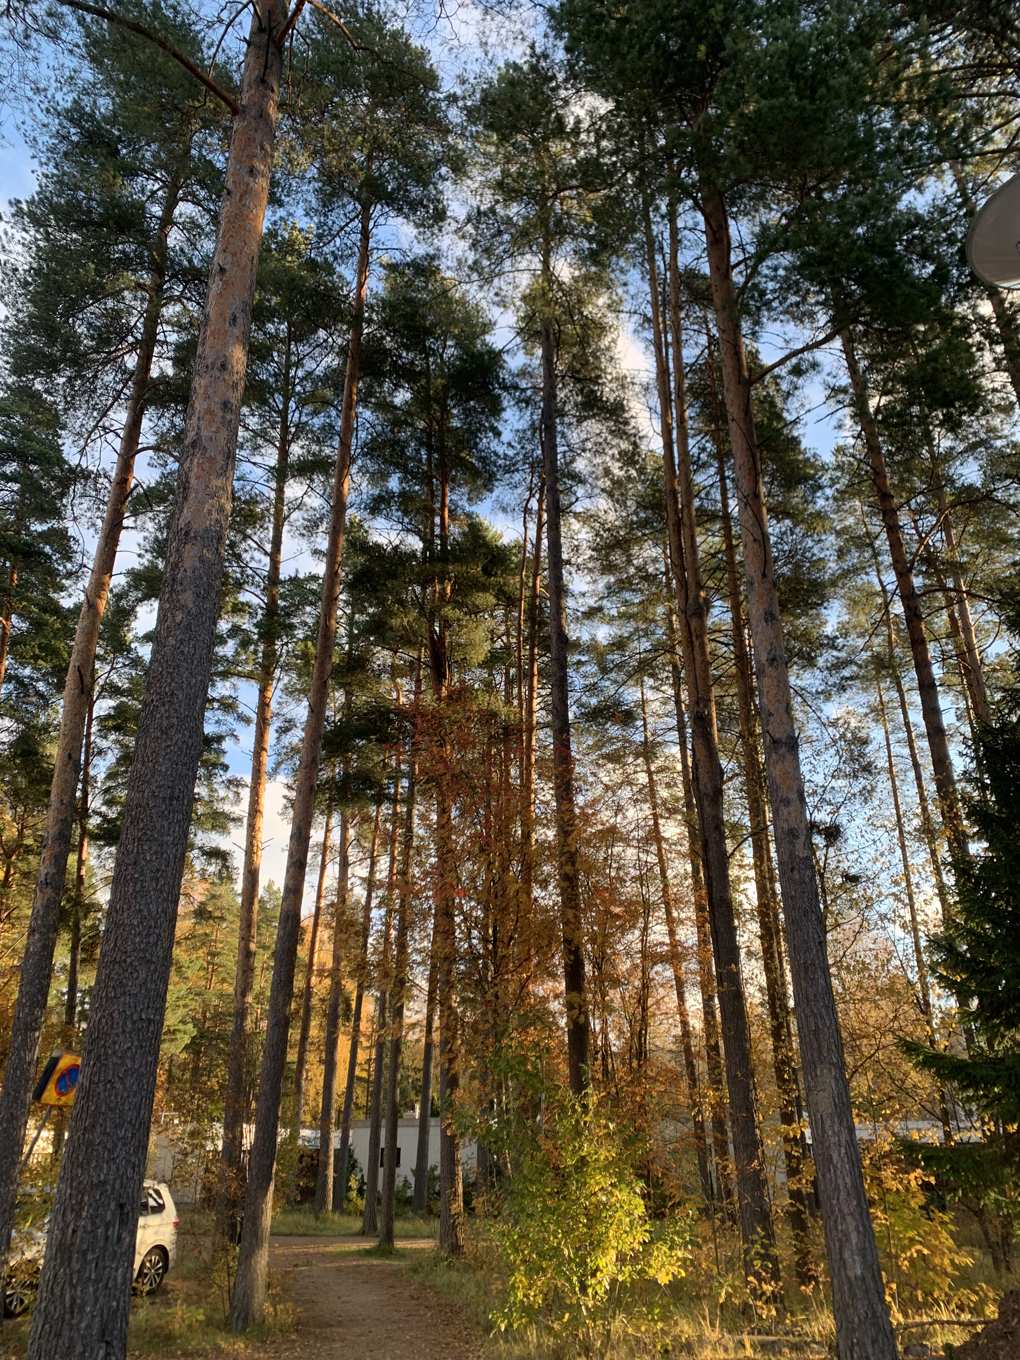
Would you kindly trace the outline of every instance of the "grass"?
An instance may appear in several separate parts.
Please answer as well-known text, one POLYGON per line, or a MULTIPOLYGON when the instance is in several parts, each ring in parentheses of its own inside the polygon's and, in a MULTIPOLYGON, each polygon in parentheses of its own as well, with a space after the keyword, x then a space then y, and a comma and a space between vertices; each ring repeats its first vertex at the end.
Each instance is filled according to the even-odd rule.
MULTIPOLYGON (((282 1210, 274 1216, 271 1231, 273 1235, 314 1236, 360 1235, 362 1226, 362 1216, 325 1214, 317 1218, 311 1208, 303 1206, 295 1208, 282 1210)), ((397 1239, 422 1238, 436 1238, 438 1233, 438 1220, 430 1216, 420 1217, 409 1214, 404 1215, 398 1214, 395 1220, 394 1234, 397 1239)))

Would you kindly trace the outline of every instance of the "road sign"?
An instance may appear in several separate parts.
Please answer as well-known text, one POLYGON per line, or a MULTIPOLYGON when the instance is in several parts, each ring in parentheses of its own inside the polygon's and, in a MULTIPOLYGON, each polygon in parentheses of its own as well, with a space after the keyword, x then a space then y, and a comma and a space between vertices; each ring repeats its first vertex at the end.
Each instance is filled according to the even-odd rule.
POLYGON ((1020 288, 1020 174, 1016 174, 1000 187, 985 203, 974 218, 968 235, 967 252, 971 268, 983 282, 1007 289, 1020 288))
POLYGON ((33 1100, 45 1106, 72 1106, 77 1087, 81 1058, 79 1054, 68 1051, 54 1050, 40 1077, 33 1094, 33 1100))

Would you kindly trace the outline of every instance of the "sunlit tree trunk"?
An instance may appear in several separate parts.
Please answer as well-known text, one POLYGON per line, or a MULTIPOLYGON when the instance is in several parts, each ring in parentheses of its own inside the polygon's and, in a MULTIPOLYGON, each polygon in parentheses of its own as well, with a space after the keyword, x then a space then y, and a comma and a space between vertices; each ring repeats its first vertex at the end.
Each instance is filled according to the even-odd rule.
POLYGON ((300 1026, 295 1064, 293 1112, 294 1137, 299 1137, 304 1110, 304 1099, 307 1074, 307 1060, 316 970, 318 959, 322 909, 325 898, 325 887, 331 849, 333 811, 328 807, 320 855, 320 863, 315 901, 309 930, 308 957, 303 991, 300 1026))
POLYGON ((739 947, 729 871, 722 767, 718 751, 714 688, 709 649, 707 597, 702 582, 689 451, 685 376, 678 314, 670 317, 674 336, 672 392, 660 305, 658 272, 648 206, 644 215, 653 334, 659 390, 668 543, 685 675, 688 687, 693 745, 693 784, 701 834, 701 847, 723 1038, 723 1054, 731 1122, 738 1212, 747 1273, 769 1287, 778 1286, 780 1278, 765 1173, 739 947), (674 421, 677 462, 674 457, 674 421))
POLYGON ((232 1022, 227 1071, 222 1144, 217 1188, 216 1235, 235 1234, 242 1200, 243 1126, 247 1117, 249 1068, 248 1033, 254 978, 265 797, 275 681, 279 659, 279 607, 282 548, 291 439, 290 420, 290 384, 291 350, 289 326, 283 365, 280 428, 278 434, 273 511, 266 581, 265 607, 262 623, 262 644, 254 732, 241 889, 232 1022))
POLYGON ((336 634, 352 443, 361 354, 365 294, 368 279, 370 207, 363 206, 352 315, 326 556, 320 621, 295 790, 288 855, 280 911, 241 1240, 230 1315, 231 1329, 241 1331, 264 1318, 269 1240, 281 1096, 288 1041, 303 891, 336 634))
POLYGON ((378 1199, 380 1152, 382 1145, 382 1124, 384 1113, 387 1026, 392 977, 392 940, 401 794, 401 765, 398 757, 394 772, 394 801, 388 839, 388 866, 385 895, 385 908, 378 971, 379 983, 376 1006, 374 1061, 369 1114, 369 1138, 365 1179, 365 1201, 361 1231, 364 1236, 375 1235, 378 1224, 378 1199))
POLYGON ((420 1214, 428 1211, 428 1181, 434 1058, 435 1045, 434 1040, 435 1016, 438 986, 438 972, 436 928, 438 917, 434 910, 426 996, 426 1007, 424 1025, 421 1093, 414 1179, 414 1211, 420 1214))
MULTIPOLYGON (((408 767, 404 832, 396 890, 397 894, 392 1012, 389 1057, 383 1177, 378 1245, 383 1248, 393 1248, 399 1121, 400 1115, 399 1084, 408 968, 408 953, 412 906, 412 880, 418 761, 413 741, 408 767)), ((415 708, 420 700, 422 661, 419 653, 415 683, 415 708)))
POLYGON ((760 715, 802 1058, 831 1279, 837 1342, 842 1360, 895 1360, 897 1353, 866 1194, 826 948, 825 929, 813 863, 791 688, 779 610, 760 459, 751 402, 751 388, 732 272, 729 223, 725 201, 717 186, 708 180, 700 185, 726 409, 732 447, 760 715))
POLYGON ((376 860, 381 820, 382 798, 381 794, 376 803, 370 847, 361 925, 360 947, 355 998, 353 1008, 350 1048, 341 1125, 341 1137, 338 1160, 339 1176, 334 1183, 332 1208, 334 1213, 344 1213, 348 1191, 347 1174, 360 1046, 365 987, 368 979, 368 952, 375 881, 376 860))
MULTIPOLYGON (((90 575, 78 619, 63 694, 59 732, 31 914, 20 965, 18 989, 0 1095, 0 1284, 3 1278, 17 1190, 17 1177, 27 1126, 41 1032, 44 1023, 75 817, 84 738, 94 702, 96 652, 134 477, 134 469, 146 408, 164 298, 169 236, 184 183, 181 170, 171 174, 158 225, 152 241, 148 291, 123 429, 90 575)), ((12 615, 6 607, 0 620, 0 689, 4 679, 12 615)), ((9 584, 16 584, 16 564, 9 564, 9 584)))
MULTIPOLYGON (((577 850, 577 834, 569 705, 569 662, 561 519, 556 360, 552 317, 546 314, 541 323, 542 404, 540 426, 545 473, 547 529, 551 705, 558 876, 562 932, 569 1085, 575 1095, 581 1094, 588 1086, 589 1048, 582 909, 577 850)), ((548 234, 543 242, 542 283, 547 308, 551 307, 552 273, 548 234)))
MULTIPOLYGON (((751 836, 757 912, 776 1082, 779 1096, 790 1225, 795 1245, 798 1284, 807 1289, 818 1277, 811 1257, 807 1197, 805 1193, 797 1073, 782 947, 782 929, 771 871, 765 775, 758 740, 751 661, 747 648, 737 560, 730 513, 729 496, 722 440, 716 437, 721 522, 728 589, 741 744, 751 836)), ((713 383, 712 356, 707 357, 713 383)))
POLYGON ((343 946, 345 934, 349 880, 349 819, 345 808, 341 811, 338 853, 339 864, 337 890, 334 904, 330 983, 325 1032, 323 1080, 319 1127, 319 1151, 314 1210, 317 1217, 331 1211, 333 1202, 333 1140, 337 1103, 337 1071, 343 990, 342 979, 343 946))

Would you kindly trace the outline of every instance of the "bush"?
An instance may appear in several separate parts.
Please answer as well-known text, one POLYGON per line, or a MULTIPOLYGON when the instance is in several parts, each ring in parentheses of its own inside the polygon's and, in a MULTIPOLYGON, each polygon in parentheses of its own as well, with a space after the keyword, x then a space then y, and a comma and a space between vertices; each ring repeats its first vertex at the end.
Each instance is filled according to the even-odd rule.
POLYGON ((505 1301, 492 1315, 499 1330, 519 1327, 540 1319, 575 1335, 604 1333, 624 1311, 646 1315, 654 1308, 657 1291, 638 1288, 644 1281, 663 1285, 683 1274, 682 1263, 690 1257, 692 1228, 690 1217, 673 1215, 656 1225, 650 1219, 641 1188, 616 1127, 600 1109, 595 1096, 579 1102, 568 1099, 523 1146, 507 1150, 505 1164, 512 1169, 511 1187, 491 1228, 506 1269, 505 1301))

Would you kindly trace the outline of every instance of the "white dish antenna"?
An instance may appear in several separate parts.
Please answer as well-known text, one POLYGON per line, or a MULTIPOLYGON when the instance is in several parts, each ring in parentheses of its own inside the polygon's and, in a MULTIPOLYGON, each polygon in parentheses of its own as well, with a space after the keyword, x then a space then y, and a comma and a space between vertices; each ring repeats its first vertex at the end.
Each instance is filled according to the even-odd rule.
POLYGON ((1020 288, 1020 174, 1016 174, 997 190, 983 205, 972 222, 967 239, 967 255, 972 271, 985 283, 1008 289, 1020 288))

